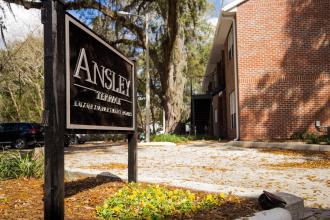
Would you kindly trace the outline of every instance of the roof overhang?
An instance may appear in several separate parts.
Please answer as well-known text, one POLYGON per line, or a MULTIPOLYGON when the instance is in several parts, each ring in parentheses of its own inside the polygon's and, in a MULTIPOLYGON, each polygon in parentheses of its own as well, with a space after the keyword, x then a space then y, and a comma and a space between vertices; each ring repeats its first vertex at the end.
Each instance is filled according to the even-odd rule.
POLYGON ((237 10, 237 6, 238 6, 248 0, 235 0, 226 5, 222 8, 222 11, 229 12, 236 12, 237 10))
POLYGON ((225 16, 235 16, 236 12, 226 12, 222 11, 221 14, 218 19, 217 27, 215 33, 212 47, 208 64, 206 70, 206 75, 207 75, 213 72, 218 62, 220 61, 221 57, 221 53, 224 48, 224 44, 226 40, 229 31, 232 24, 232 21, 228 19, 225 19, 225 16))
POLYGON ((215 70, 218 62, 221 61, 221 54, 224 48, 224 44, 231 27, 232 23, 231 19, 226 19, 226 17, 236 17, 237 7, 248 0, 235 0, 223 7, 220 13, 217 24, 212 47, 208 64, 207 65, 203 83, 204 87, 207 86, 208 82, 207 83, 210 74, 211 75, 215 70))

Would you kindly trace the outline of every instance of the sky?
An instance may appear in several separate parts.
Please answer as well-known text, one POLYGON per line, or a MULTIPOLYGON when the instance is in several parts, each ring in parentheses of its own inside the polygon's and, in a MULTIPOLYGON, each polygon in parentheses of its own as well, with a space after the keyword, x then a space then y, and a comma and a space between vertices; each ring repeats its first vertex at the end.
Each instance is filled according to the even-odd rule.
MULTIPOLYGON (((5 23, 6 29, 4 32, 5 38, 7 43, 10 42, 18 40, 24 40, 28 34, 32 33, 33 34, 37 34, 43 31, 42 27, 40 15, 40 10, 33 9, 27 10, 23 8, 25 7, 14 5, 16 4, 11 4, 12 9, 14 13, 15 17, 7 10, 5 12, 6 17, 5 19, 5 23)), ((4 48, 4 43, 2 39, 0 37, 0 48, 4 48)))
MULTIPOLYGON (((211 16, 207 18, 207 20, 211 26, 216 27, 218 19, 219 13, 220 15, 220 10, 222 2, 222 0, 207 0, 215 6, 213 7, 215 7, 213 12, 211 16)), ((225 5, 235 0, 223 0, 223 4, 225 5)))
MULTIPOLYGON (((5 37, 7 42, 10 42, 18 40, 24 40, 29 33, 37 34, 42 32, 42 26, 40 18, 40 11, 35 9, 25 10, 22 6, 18 6, 14 4, 11 4, 15 17, 7 10, 5 12, 6 16, 5 21, 5 26, 8 28, 4 32, 5 37)), ((215 27, 217 23, 218 17, 220 10, 222 0, 207 0, 215 5, 214 12, 207 19, 210 24, 215 27)), ((0 49, 5 47, 2 39, 0 39, 0 49)), ((234 0, 224 0, 224 4, 225 4, 234 0)))

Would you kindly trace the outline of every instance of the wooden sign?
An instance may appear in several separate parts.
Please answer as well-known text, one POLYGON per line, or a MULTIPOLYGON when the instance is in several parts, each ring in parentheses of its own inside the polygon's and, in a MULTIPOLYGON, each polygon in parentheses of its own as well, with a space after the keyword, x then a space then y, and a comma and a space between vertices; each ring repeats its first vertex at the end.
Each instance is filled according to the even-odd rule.
POLYGON ((104 130, 129 131, 135 130, 135 94, 134 63, 128 59, 123 55, 98 36, 86 26, 67 14, 65 15, 66 67, 66 113, 67 129, 81 129, 104 130))

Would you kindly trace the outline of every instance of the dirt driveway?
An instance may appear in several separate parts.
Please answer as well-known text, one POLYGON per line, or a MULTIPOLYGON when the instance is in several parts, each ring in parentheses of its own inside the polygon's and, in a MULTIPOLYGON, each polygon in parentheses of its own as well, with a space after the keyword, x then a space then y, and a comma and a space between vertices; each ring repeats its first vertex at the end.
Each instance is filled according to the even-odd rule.
MULTIPOLYGON (((138 180, 144 182, 162 183, 207 191, 232 193, 242 196, 258 196, 263 190, 274 191, 282 191, 294 194, 304 198, 306 207, 330 209, 330 162, 329 153, 295 152, 289 151, 243 148, 227 146, 223 143, 208 141, 201 141, 177 146, 172 144, 164 145, 155 144, 150 146, 138 145, 138 180)), ((67 149, 65 153, 65 170, 72 172, 79 172, 93 174, 98 174, 102 172, 109 172, 123 179, 127 179, 127 146, 119 144, 89 143, 89 144, 73 146, 67 149)))

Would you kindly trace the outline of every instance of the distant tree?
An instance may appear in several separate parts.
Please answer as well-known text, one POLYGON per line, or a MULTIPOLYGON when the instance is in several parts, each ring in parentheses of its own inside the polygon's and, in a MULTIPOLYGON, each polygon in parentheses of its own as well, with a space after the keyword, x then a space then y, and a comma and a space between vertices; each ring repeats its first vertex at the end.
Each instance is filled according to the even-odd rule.
POLYGON ((29 35, 26 40, 9 44, 7 49, 0 50, 0 121, 25 121, 40 122, 42 114, 44 101, 44 97, 43 93, 44 89, 43 72, 43 41, 42 37, 37 37, 29 35))

